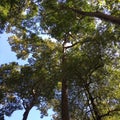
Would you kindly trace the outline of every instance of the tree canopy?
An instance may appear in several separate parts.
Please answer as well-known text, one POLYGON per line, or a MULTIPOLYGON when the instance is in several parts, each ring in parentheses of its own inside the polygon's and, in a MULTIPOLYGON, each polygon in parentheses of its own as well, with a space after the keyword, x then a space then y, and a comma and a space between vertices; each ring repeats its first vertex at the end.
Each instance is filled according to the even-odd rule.
POLYGON ((23 120, 26 120, 30 110, 33 106, 37 106, 43 116, 47 115, 47 111, 51 106, 55 112, 53 116, 53 120, 113 120, 120 119, 120 82, 120 52, 119 48, 120 44, 120 12, 119 8, 120 2, 119 0, 109 1, 111 0, 83 0, 85 1, 74 0, 25 0, 8 1, 4 0, 0 5, 0 13, 1 11, 0 26, 1 30, 12 33, 12 37, 9 37, 8 41, 12 49, 17 55, 17 59, 28 59, 29 64, 22 66, 14 62, 9 64, 1 65, 0 70, 0 87, 1 91, 0 98, 2 107, 1 110, 1 115, 11 115, 13 111, 24 108, 25 112, 23 116, 23 120), (45 33, 49 38, 45 39, 42 37, 45 33), (8 114, 7 113, 8 109, 12 111, 8 114), (6 101, 8 106, 4 106, 6 101))

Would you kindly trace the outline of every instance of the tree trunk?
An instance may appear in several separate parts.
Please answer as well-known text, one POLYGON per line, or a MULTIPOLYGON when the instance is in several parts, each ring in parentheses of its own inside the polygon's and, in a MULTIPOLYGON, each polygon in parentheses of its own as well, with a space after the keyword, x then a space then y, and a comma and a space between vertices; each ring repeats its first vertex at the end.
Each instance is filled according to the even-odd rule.
POLYGON ((27 120, 28 116, 29 113, 32 107, 30 108, 25 109, 25 111, 23 115, 23 119, 21 120, 27 120))
POLYGON ((65 54, 65 50, 66 48, 65 47, 66 41, 64 41, 63 46, 63 50, 62 63, 62 98, 61 107, 62 111, 61 109, 62 113, 61 112, 62 116, 61 114, 62 118, 62 120, 69 120, 69 112, 68 99, 68 89, 67 82, 65 74, 65 69, 64 71, 66 59, 64 58, 66 57, 65 54))
POLYGON ((21 120, 27 120, 28 116, 29 113, 32 108, 35 104, 36 98, 36 96, 33 92, 33 96, 32 94, 33 98, 33 100, 28 104, 23 105, 25 109, 25 111, 23 115, 23 119, 21 120))
POLYGON ((4 120, 4 113, 0 113, 0 120, 4 120))
POLYGON ((67 84, 65 79, 63 79, 62 84, 62 105, 61 103, 62 107, 62 120, 69 120, 69 115, 68 102, 68 91, 67 84))

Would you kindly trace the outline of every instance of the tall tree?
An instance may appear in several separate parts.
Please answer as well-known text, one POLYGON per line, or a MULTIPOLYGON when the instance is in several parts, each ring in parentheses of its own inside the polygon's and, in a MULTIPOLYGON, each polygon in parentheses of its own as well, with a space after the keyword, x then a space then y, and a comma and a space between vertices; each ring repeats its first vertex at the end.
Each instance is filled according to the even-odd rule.
MULTIPOLYGON (((104 44, 101 44, 106 46, 108 41, 108 35, 110 34, 109 38, 113 36, 113 39, 118 41, 120 37, 116 33, 118 40, 115 37, 113 30, 119 30, 115 28, 117 27, 116 26, 102 22, 98 23, 99 22, 98 20, 89 18, 90 17, 79 16, 76 14, 74 9, 72 8, 71 10, 66 8, 73 7, 80 8, 85 11, 86 10, 88 11, 97 10, 101 9, 104 13, 105 11, 106 10, 99 8, 96 4, 95 7, 92 3, 86 2, 88 1, 82 2, 76 1, 76 3, 72 1, 67 1, 63 3, 53 0, 55 1, 47 1, 47 0, 42 2, 42 7, 39 12, 41 15, 40 24, 43 30, 45 31, 53 37, 56 38, 63 48, 63 51, 61 52, 62 56, 61 62, 62 66, 62 103, 62 107, 61 105, 63 115, 62 113, 61 115, 63 120, 69 120, 69 116, 68 95, 67 93, 68 85, 68 76, 65 75, 67 70, 63 70, 66 68, 66 64, 67 58, 66 52, 68 48, 76 46, 78 44, 84 44, 85 43, 89 45, 90 44, 94 41, 102 39, 100 33, 103 35, 104 33, 104 44), (67 43, 71 44, 70 46, 66 46, 67 43), (92 39, 97 36, 98 34, 98 38, 92 39), (97 26, 95 25, 97 22, 98 24, 97 26)), ((87 94, 89 95, 88 99, 91 99, 92 107, 93 107, 96 118, 99 118, 98 111, 96 111, 96 107, 93 100, 95 98, 91 96, 91 94, 88 88, 86 88, 87 90, 87 94)), ((85 48, 90 50, 92 48, 99 50, 99 45, 102 45, 95 42, 96 46, 95 48, 93 44, 92 44, 91 48, 87 47, 85 48)), ((99 53, 98 60, 101 58, 101 53, 102 55, 103 50, 99 51, 95 51, 98 52, 95 54, 99 53)), ((19 35, 23 34, 23 32, 21 29, 19 33, 18 31, 18 34, 16 30, 16 34, 19 38, 19 35)), ((30 50, 25 48, 27 48, 25 44, 21 44, 23 45, 23 51, 30 50)), ((38 32, 38 30, 32 28, 33 32, 38 32)), ((30 32, 30 37, 32 37, 37 33, 32 34, 30 32)), ((30 25, 24 24, 24 25, 27 29, 30 25)), ((13 37, 14 41, 12 44, 13 45, 17 39, 13 37)), ((31 40, 31 47, 35 42, 34 40, 33 43, 31 38, 31 40)), ((98 58, 93 57, 94 55, 93 53, 91 56, 96 60, 98 58)), ((87 74, 85 71, 85 67, 83 70, 85 75, 87 74)), ((29 19, 28 21, 25 21, 25 23, 29 23, 29 19)), ((37 24, 31 24, 33 27, 37 24)), ((23 39, 24 41, 25 36, 24 34, 23 39)), ((103 1, 101 4, 104 6, 103 1)), ((28 41, 25 42, 28 44, 28 41)), ((110 42, 112 41, 110 38, 110 42)), ((18 47, 20 44, 19 42, 18 47)), ((15 51, 17 50, 12 49, 15 51)), ((99 1, 98 4, 100 4, 99 1)), ((111 4, 114 5, 114 4, 115 3, 111 4)), ((95 66, 93 67, 98 67, 96 66, 95 66)))
MULTIPOLYGON (((38 61, 46 55, 46 59, 42 59, 47 63, 51 63, 52 58, 48 62, 50 56, 49 52, 41 51, 47 49, 46 45, 39 43, 39 41, 43 42, 37 35, 43 32, 48 34, 52 37, 56 39, 56 41, 59 45, 57 52, 60 52, 58 59, 57 64, 60 68, 59 71, 61 76, 59 79, 62 84, 61 97, 61 114, 62 120, 70 120, 70 102, 74 104, 73 108, 78 108, 75 110, 81 112, 80 117, 75 119, 90 119, 99 120, 115 112, 116 109, 112 110, 110 109, 113 107, 114 99, 109 95, 110 99, 109 100, 105 98, 106 94, 101 90, 100 91, 100 86, 102 86, 104 91, 110 90, 111 87, 107 87, 107 83, 112 83, 111 81, 110 73, 108 76, 107 72, 109 73, 109 67, 113 71, 114 66, 110 67, 113 63, 113 59, 117 61, 116 56, 117 52, 113 48, 119 45, 119 41, 120 39, 119 34, 120 28, 116 24, 120 24, 119 15, 119 0, 117 0, 110 2, 109 0, 97 1, 83 1, 75 0, 77 1, 69 0, 63 0, 65 1, 57 0, 51 0, 53 1, 45 0, 41 1, 37 0, 35 1, 31 1, 29 5, 23 10, 23 13, 21 18, 17 20, 19 22, 12 22, 14 27, 11 28, 11 31, 16 35, 9 39, 13 51, 17 53, 18 58, 25 58, 30 52, 33 56, 32 62, 37 59, 38 61), (106 106, 106 110, 103 109, 104 104, 100 102, 101 99, 106 102, 107 100, 113 102, 107 102, 112 104, 107 104, 109 107, 106 106), (79 107, 74 106, 79 102, 77 101, 81 101, 79 107), (72 95, 69 97, 68 89, 72 95), (75 87, 79 88, 78 93, 75 87), (74 102, 74 98, 71 97, 77 97, 74 102), (37 50, 39 54, 35 54, 37 50), (78 98, 79 94, 81 99, 78 98), (107 64, 107 62, 110 63, 112 64, 107 64), (100 20, 95 18, 100 18, 100 20), (39 47, 42 45, 44 47, 39 47), (107 70, 105 69, 107 65, 107 70), (85 118, 84 117, 87 115, 87 117, 85 118), (85 64, 88 63, 88 65, 85 64), (73 95, 76 94, 76 96, 73 95), (84 113, 84 115, 81 114, 84 113)), ((115 102, 119 102, 116 97, 115 102)), ((112 77, 116 74, 111 74, 112 77)), ((117 75, 117 82, 119 77, 117 75)), ((45 64, 46 68, 48 65, 45 64)), ((75 117, 73 114, 73 119, 75 117)), ((114 84, 112 87, 114 88, 114 84)), ((116 110, 119 111, 119 109, 116 110)))

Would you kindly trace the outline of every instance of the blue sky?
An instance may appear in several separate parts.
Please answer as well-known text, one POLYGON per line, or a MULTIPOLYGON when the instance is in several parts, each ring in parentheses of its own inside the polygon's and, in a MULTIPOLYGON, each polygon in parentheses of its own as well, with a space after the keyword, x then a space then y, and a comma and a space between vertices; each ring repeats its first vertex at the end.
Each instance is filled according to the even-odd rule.
MULTIPOLYGON (((43 118, 43 119, 40 118, 40 114, 39 110, 36 110, 36 107, 33 107, 29 114, 28 119, 26 120, 51 120, 52 118, 53 111, 51 110, 52 109, 48 110, 49 115, 48 116, 43 118)), ((15 111, 12 115, 11 117, 6 117, 5 115, 5 120, 22 120, 22 115, 23 117, 24 110, 17 110, 19 111, 15 111)))
MULTIPOLYGON (((27 61, 22 60, 18 60, 15 53, 11 51, 11 48, 7 40, 9 38, 7 37, 11 35, 10 34, 2 33, 4 34, 0 34, 0 64, 8 63, 11 62, 15 61, 22 65, 27 63, 27 61)), ((49 112, 49 116, 48 117, 44 117, 43 119, 40 118, 40 113, 37 109, 36 111, 36 107, 33 107, 29 114, 28 118, 27 120, 51 120, 52 118, 52 114, 53 112, 50 108, 49 112)), ((17 110, 19 111, 15 111, 11 116, 12 117, 6 117, 5 115, 5 120, 22 120, 22 115, 23 117, 24 110, 17 110)))
POLYGON ((11 48, 7 40, 9 38, 7 37, 11 35, 9 34, 2 33, 4 34, 0 34, 0 64, 8 63, 14 61, 19 62, 19 64, 23 64, 27 63, 27 61, 19 60, 17 58, 15 53, 11 51, 11 48))

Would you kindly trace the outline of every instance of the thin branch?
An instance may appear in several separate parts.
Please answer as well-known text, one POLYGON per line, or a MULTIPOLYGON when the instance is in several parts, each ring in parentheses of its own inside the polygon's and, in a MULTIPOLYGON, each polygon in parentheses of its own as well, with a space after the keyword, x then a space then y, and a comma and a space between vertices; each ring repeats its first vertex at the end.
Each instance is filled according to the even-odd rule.
POLYGON ((110 116, 111 113, 115 112, 119 112, 120 110, 120 108, 115 108, 117 109, 114 109, 110 111, 107 112, 107 113, 100 116, 102 118, 103 117, 110 116))
POLYGON ((91 40, 83 40, 85 41, 80 41, 76 42, 69 46, 63 47, 66 49, 74 47, 74 46, 79 44, 83 44, 90 41, 91 40))
POLYGON ((66 49, 71 48, 73 47, 79 43, 81 42, 77 42, 69 46, 65 47, 66 49))

